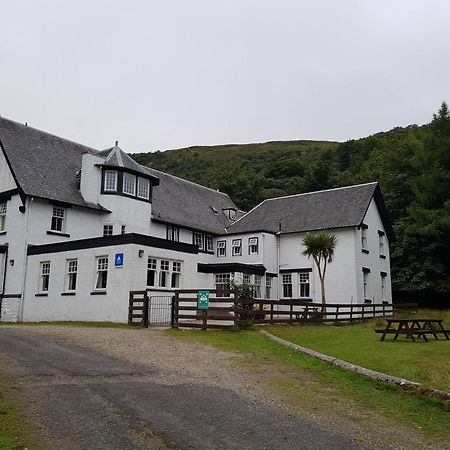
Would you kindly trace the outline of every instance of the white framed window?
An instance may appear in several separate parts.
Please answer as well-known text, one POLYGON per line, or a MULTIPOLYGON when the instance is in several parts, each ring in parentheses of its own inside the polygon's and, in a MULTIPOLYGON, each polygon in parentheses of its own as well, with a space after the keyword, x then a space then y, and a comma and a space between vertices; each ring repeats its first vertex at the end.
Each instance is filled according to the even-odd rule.
POLYGON ((41 262, 40 265, 40 275, 39 288, 39 292, 43 293, 47 293, 49 289, 49 285, 50 271, 51 266, 49 261, 45 261, 47 262, 41 262))
POLYGON ((67 262, 67 273, 66 290, 70 292, 76 290, 77 284, 78 259, 68 259, 67 262))
POLYGON ((232 242, 232 256, 241 256, 242 254, 242 239, 233 239, 232 242))
POLYGON ((386 272, 382 272, 380 273, 381 283, 381 299, 382 301, 386 300, 386 284, 387 274, 386 272))
POLYGON ((362 250, 367 250, 367 225, 363 224, 362 223, 361 230, 361 244, 362 250))
POLYGON ((206 251, 210 252, 214 252, 214 248, 213 237, 210 235, 206 235, 206 251))
POLYGON ((242 279, 243 283, 250 285, 251 283, 251 275, 249 274, 243 274, 243 275, 242 279))
POLYGON ((126 234, 126 225, 121 225, 121 234, 126 234))
POLYGON ((159 282, 159 286, 162 287, 168 287, 169 282, 170 262, 167 260, 162 260, 160 261, 159 282))
POLYGON ((299 288, 300 298, 310 298, 310 273, 308 272, 302 272, 300 273, 299 274, 299 288))
POLYGON ((0 203, 0 232, 5 231, 6 227, 6 218, 7 208, 7 204, 5 201, 4 203, 0 203))
POLYGON ((258 237, 253 237, 248 239, 248 253, 249 255, 258 254, 259 250, 258 245, 258 237))
POLYGON ((266 275, 266 284, 265 282, 266 290, 266 299, 271 299, 271 295, 272 281, 272 277, 268 275, 266 275))
POLYGON ((254 292, 255 298, 262 298, 261 291, 262 280, 262 276, 258 275, 254 275, 254 292))
POLYGON ((65 209, 61 207, 56 207, 55 205, 52 209, 51 230, 54 231, 60 232, 64 232, 65 213, 65 209))
POLYGON ((176 289, 181 287, 182 279, 182 262, 180 261, 163 260, 150 256, 147 261, 147 287, 153 287, 172 288, 176 289))
POLYGON ((179 240, 179 227, 170 225, 167 225, 166 234, 166 238, 169 240, 178 242, 179 240))
POLYGON ((223 291, 225 290, 229 290, 231 287, 231 274, 229 273, 217 273, 219 274, 215 274, 215 285, 217 292, 216 296, 219 297, 227 297, 231 294, 223 291))
POLYGON ((150 197, 150 181, 147 179, 140 177, 139 176, 137 182, 138 180, 137 196, 144 199, 149 199, 150 197))
POLYGON ((203 250, 204 248, 204 246, 203 233, 199 232, 194 232, 193 237, 193 241, 194 245, 198 246, 199 250, 203 250))
POLYGON ((385 236, 384 232, 380 231, 378 231, 378 238, 379 250, 379 254, 381 257, 385 256, 385 250, 384 239, 385 241, 384 234, 385 236))
POLYGON ((96 258, 96 277, 95 290, 102 290, 106 289, 107 285, 108 271, 108 264, 109 266, 108 256, 101 256, 96 258))
POLYGON ((117 174, 118 176, 117 171, 106 170, 104 173, 104 191, 115 192, 117 191, 117 178, 118 180, 117 174))
POLYGON ((363 298, 365 299, 369 299, 369 270, 363 268, 363 298))
POLYGON ((218 241, 217 244, 217 256, 220 257, 226 257, 226 241, 218 241))
POLYGON ((286 274, 282 274, 282 279, 283 297, 286 298, 292 298, 292 274, 290 273, 284 273, 286 274))
POLYGON ((105 237, 112 236, 113 234, 114 227, 113 224, 104 224, 103 227, 103 237, 105 237))
POLYGON ((135 196, 136 194, 136 176, 132 174, 125 172, 123 174, 123 193, 135 196))

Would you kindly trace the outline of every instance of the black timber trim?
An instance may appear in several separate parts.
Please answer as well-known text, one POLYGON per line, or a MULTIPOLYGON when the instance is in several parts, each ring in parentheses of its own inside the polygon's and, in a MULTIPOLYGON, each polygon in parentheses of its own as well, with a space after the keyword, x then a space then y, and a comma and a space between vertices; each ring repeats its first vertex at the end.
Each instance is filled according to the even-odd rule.
POLYGON ((18 194, 19 194, 19 189, 15 188, 7 191, 0 192, 0 202, 7 201, 9 201, 13 195, 18 194))
POLYGON ((77 294, 74 292, 64 292, 59 295, 63 296, 74 296, 77 294))
POLYGON ((45 233, 48 235, 52 235, 64 237, 70 237, 70 234, 56 231, 49 230, 45 233))
POLYGON ((378 235, 381 236, 385 236, 385 232, 384 231, 378 230, 378 235))
MULTIPOLYGON (((275 232, 271 230, 265 229, 254 229, 250 231, 246 231, 234 232, 233 231, 225 233, 224 234, 223 236, 247 235, 251 234, 253 235, 256 233, 266 233, 274 235, 276 235, 280 232, 275 232)), ((234 223, 230 225, 226 227, 225 227, 228 232, 228 228, 232 227, 235 224, 234 223)), ((237 223, 237 222, 238 221, 234 222, 237 223)))
POLYGON ((0 298, 5 299, 9 298, 13 298, 20 299, 22 296, 22 294, 0 294, 0 298))
POLYGON ((105 237, 98 237, 57 243, 38 245, 29 245, 27 249, 27 255, 35 255, 94 248, 130 244, 136 244, 150 247, 159 248, 177 251, 185 253, 198 254, 198 249, 195 245, 180 242, 168 241, 164 239, 133 233, 121 234, 105 237))
POLYGON ((278 277, 278 274, 276 273, 266 272, 266 276, 273 277, 278 277))
POLYGON ((380 271, 380 275, 384 277, 387 277, 388 274, 386 273, 388 272, 380 271))
POLYGON ((361 223, 359 226, 359 228, 364 229, 368 229, 368 225, 364 223, 361 223))
POLYGON ((93 291, 89 293, 91 294, 89 295, 107 295, 107 291, 93 291))
POLYGON ((382 259, 386 259, 386 255, 381 255, 380 253, 379 257, 382 259))
POLYGON ((225 237, 228 235, 224 232, 225 233, 219 233, 207 230, 192 227, 184 224, 158 218, 153 216, 151 219, 152 222, 161 224, 165 225, 169 225, 176 226, 182 229, 194 232, 199 232, 210 235, 214 237, 225 237))
POLYGON ((362 267, 362 272, 365 273, 370 273, 371 271, 371 269, 370 268, 362 267))
POLYGON ((49 204, 50 204, 54 206, 66 208, 70 208, 73 206, 69 203, 56 200, 53 200, 49 199, 49 204))
POLYGON ((312 268, 295 268, 291 269, 280 269, 280 273, 308 273, 312 272, 312 268))
POLYGON ((20 184, 13 169, 6 151, 2 141, 0 140, 0 147, 2 151, 6 161, 9 169, 17 186, 18 192, 21 198, 22 204, 24 206, 25 206, 26 200, 26 194, 20 184))
POLYGON ((5 253, 6 253, 8 249, 8 245, 0 245, 0 254, 5 253))
POLYGON ((197 272, 204 273, 211 273, 234 272, 240 272, 248 274, 264 275, 267 269, 262 265, 253 265, 241 263, 214 263, 210 264, 198 263, 197 268, 197 272))
POLYGON ((35 297, 48 297, 48 293, 37 293, 36 292, 35 297))

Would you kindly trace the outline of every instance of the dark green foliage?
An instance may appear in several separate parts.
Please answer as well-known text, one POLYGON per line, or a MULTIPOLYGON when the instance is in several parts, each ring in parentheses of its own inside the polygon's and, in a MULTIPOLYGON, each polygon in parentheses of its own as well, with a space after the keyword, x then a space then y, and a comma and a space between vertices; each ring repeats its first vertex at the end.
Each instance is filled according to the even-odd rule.
POLYGON ((244 210, 249 210, 263 200, 268 198, 373 181, 379 181, 393 224, 395 239, 391 244, 391 264, 394 290, 407 291, 433 299, 433 293, 450 293, 450 123, 448 107, 444 103, 429 125, 422 126, 412 125, 405 128, 398 127, 388 132, 378 133, 370 137, 343 143, 304 141, 272 142, 262 144, 228 145, 209 147, 193 147, 185 149, 132 155, 137 161, 155 168, 225 192, 244 210))

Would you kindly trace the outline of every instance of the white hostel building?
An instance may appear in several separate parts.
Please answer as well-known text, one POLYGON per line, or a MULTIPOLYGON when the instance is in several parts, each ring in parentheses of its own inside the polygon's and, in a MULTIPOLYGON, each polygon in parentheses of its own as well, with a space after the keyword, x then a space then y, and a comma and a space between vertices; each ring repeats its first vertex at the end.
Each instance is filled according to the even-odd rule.
POLYGON ((389 252, 390 226, 378 183, 372 183, 265 200, 248 213, 241 212, 226 194, 138 164, 117 146, 100 151, 0 117, 0 321, 127 321, 129 291, 146 289, 157 295, 167 294, 178 288, 210 289, 227 286, 233 281, 254 284, 257 297, 276 299, 301 299, 314 302, 320 301, 319 279, 313 261, 302 255, 302 239, 307 231, 329 230, 339 237, 334 260, 327 269, 326 288, 328 302, 354 304, 391 302, 389 252))

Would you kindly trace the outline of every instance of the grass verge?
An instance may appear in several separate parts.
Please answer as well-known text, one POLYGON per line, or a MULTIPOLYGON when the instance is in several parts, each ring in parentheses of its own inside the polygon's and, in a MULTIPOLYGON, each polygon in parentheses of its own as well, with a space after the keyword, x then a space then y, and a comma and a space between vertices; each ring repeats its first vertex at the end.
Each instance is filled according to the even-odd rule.
POLYGON ((403 425, 427 437, 441 440, 449 444, 448 426, 450 419, 450 402, 438 399, 430 398, 413 391, 406 391, 398 387, 375 381, 343 370, 335 366, 285 348, 261 335, 258 330, 248 330, 235 333, 231 332, 210 331, 206 332, 196 331, 170 330, 168 333, 179 338, 196 340, 213 346, 223 351, 232 351, 241 356, 240 363, 251 365, 269 365, 263 384, 269 388, 278 391, 286 401, 294 406, 299 403, 313 410, 322 411, 330 411, 343 417, 352 414, 352 420, 362 420, 354 410, 366 411, 370 414, 380 414, 386 418, 389 424, 403 425), (280 371, 279 366, 287 367, 292 370, 280 371))

